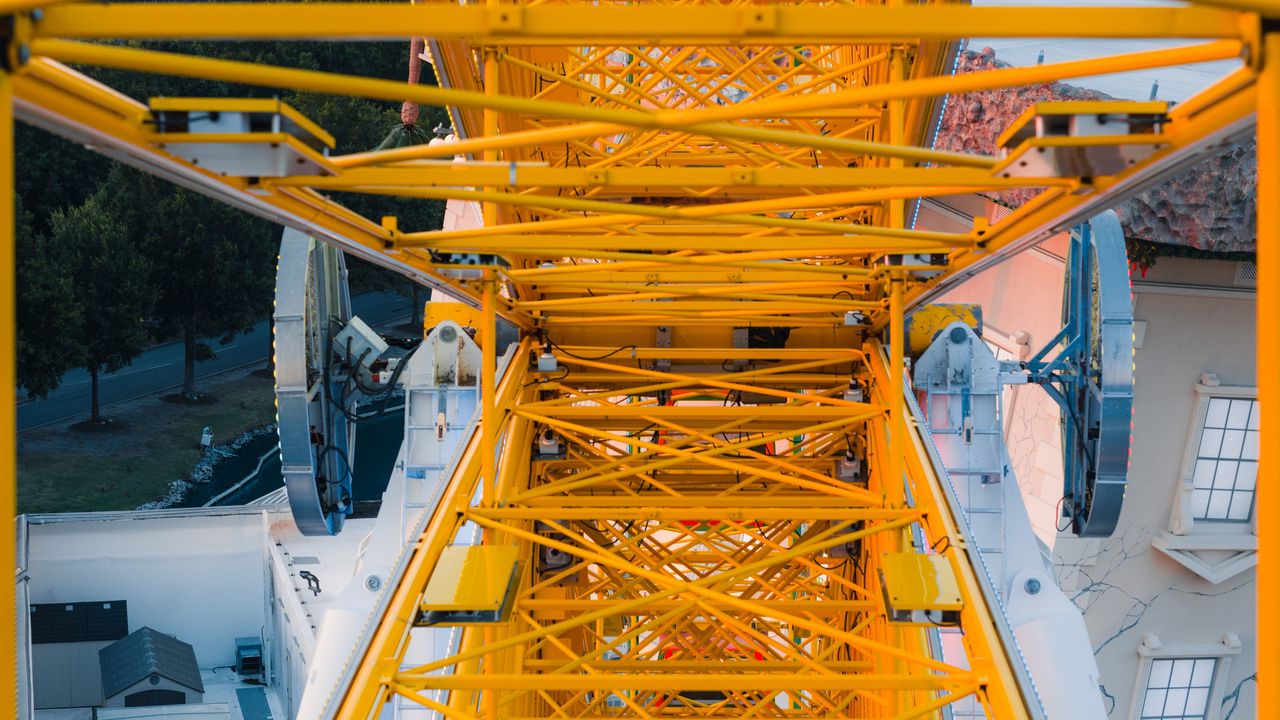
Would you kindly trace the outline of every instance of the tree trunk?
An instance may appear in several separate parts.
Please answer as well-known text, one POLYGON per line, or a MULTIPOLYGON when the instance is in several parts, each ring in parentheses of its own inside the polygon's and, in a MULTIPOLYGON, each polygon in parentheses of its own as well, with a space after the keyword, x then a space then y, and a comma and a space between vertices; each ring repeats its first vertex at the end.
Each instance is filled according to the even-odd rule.
POLYGON ((194 355, 196 339, 193 328, 187 327, 184 331, 184 373, 181 393, 185 398, 194 399, 195 395, 194 385, 195 359, 194 355))
POLYGON ((267 349, 266 370, 273 371, 275 367, 274 362, 274 352, 275 348, 274 337, 274 315, 268 315, 267 349))
POLYGON ((95 365, 88 368, 91 378, 91 422, 96 424, 101 422, 99 398, 99 367, 95 365))

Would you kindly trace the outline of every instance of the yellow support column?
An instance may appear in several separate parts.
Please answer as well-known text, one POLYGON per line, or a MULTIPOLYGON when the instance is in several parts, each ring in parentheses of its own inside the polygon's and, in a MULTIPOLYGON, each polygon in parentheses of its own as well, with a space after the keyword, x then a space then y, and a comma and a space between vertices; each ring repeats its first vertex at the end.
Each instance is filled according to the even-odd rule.
MULTIPOLYGON (((902 400, 903 394, 904 334, 903 275, 894 271, 890 281, 890 361, 892 397, 890 404, 890 478, 885 488, 890 506, 899 507, 904 503, 903 476, 906 425, 902 410, 905 406, 902 400)), ((898 99, 889 101, 888 135, 890 144, 899 145, 904 142, 905 128, 905 101, 898 99)), ((890 83, 903 83, 906 78, 904 47, 898 46, 890 49, 890 83)), ((889 200, 889 228, 899 230, 905 228, 905 201, 900 198, 889 200)), ((891 157, 887 163, 892 170, 901 170, 904 166, 903 159, 891 157)))
MULTIPOLYGON (((496 291, 497 281, 493 271, 487 268, 484 272, 482 295, 482 330, 483 336, 481 378, 481 392, 482 414, 481 430, 482 506, 488 508, 494 506, 497 491, 496 468, 497 407, 495 398, 496 374, 496 291)), ((483 691, 484 716, 489 720, 497 718, 497 700, 495 691, 491 689, 483 691)), ((492 625, 485 625, 484 636, 486 645, 492 645, 497 639, 496 628, 492 625)), ((495 658, 491 656, 485 660, 484 672, 489 675, 498 671, 492 664, 495 658)), ((485 528, 482 541, 487 545, 496 542, 493 531, 485 528)))
POLYGON ((1267 610, 1280 595, 1280 527, 1275 522, 1280 516, 1280 447, 1274 439, 1280 413, 1280 380, 1275 373, 1280 364, 1280 262, 1280 31, 1264 35, 1263 64, 1258 83, 1257 149, 1258 165, 1257 198, 1257 254, 1260 278, 1257 297, 1258 386, 1260 403, 1263 410, 1263 432, 1272 432, 1272 441, 1261 443, 1260 474, 1258 485, 1260 539, 1258 574, 1258 632, 1259 717, 1280 717, 1280 617, 1267 610))
POLYGON ((890 282, 890 312, 889 327, 890 359, 889 365, 891 401, 889 405, 889 472, 883 488, 887 505, 891 507, 901 507, 905 502, 903 474, 906 430, 903 396, 905 391, 903 370, 904 364, 904 318, 903 281, 896 271, 890 282))
MULTIPOLYGON (((497 279, 492 270, 485 270, 482 291, 482 330, 485 340, 482 350, 481 387, 482 417, 482 506, 491 507, 496 500, 497 487, 496 464, 497 409, 494 396, 496 383, 496 296, 497 279)), ((498 54, 495 47, 486 47, 483 52, 483 89, 486 96, 495 97, 499 92, 498 54)), ((498 135, 498 112, 487 106, 483 112, 483 137, 489 141, 498 135)), ((489 689, 482 692, 483 714, 488 720, 495 720, 498 715, 498 704, 495 690, 489 689)), ((498 225, 498 204, 487 201, 482 203, 482 217, 485 228, 498 225)), ((485 163, 495 163, 498 158, 497 148, 490 146, 481 154, 485 163)), ((490 645, 497 640, 496 627, 486 626, 484 632, 485 644, 490 645)), ((496 658, 491 656, 485 660, 483 671, 487 674, 496 674, 500 669, 494 666, 496 658)), ((495 542, 493 531, 486 529, 483 534, 483 543, 488 544, 495 542)), ((490 13, 497 11, 499 0, 487 0, 486 5, 490 13)), ((491 193, 498 188, 489 186, 484 190, 491 193)))
MULTIPOLYGON (((16 450, 16 369, 15 346, 11 340, 0 355, 0 464, 0 538, 0 577, 4 578, 0 592, 0 618, 16 618, 16 586, 8 581, 15 576, 16 450)), ((16 324, 13 142, 12 82, 9 72, 0 71, 0 294, 0 327, 14 328, 16 324)), ((0 675, 3 685, 0 691, 0 708, 17 709, 17 679, 16 674, 17 634, 8 636, 0 655, 0 675)))

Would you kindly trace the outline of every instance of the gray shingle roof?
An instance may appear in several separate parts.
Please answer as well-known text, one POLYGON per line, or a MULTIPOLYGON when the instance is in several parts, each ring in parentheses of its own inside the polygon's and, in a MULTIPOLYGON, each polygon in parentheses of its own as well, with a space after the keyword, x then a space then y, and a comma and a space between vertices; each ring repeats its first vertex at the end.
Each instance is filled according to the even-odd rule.
POLYGON ((148 627, 143 627, 99 651, 100 667, 104 697, 111 697, 153 674, 158 675, 202 693, 204 689, 194 651, 191 645, 148 627))

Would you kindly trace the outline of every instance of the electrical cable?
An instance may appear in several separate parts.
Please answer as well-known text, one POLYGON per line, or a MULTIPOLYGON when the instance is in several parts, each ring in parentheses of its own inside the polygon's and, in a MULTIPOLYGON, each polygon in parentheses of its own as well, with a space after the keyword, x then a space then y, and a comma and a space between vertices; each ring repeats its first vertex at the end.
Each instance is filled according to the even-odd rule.
POLYGON ((609 358, 627 349, 634 351, 638 350, 637 345, 633 344, 625 345, 617 348, 603 355, 596 357, 590 357, 578 355, 568 350, 552 341, 547 341, 554 347, 569 356, 580 360, 593 361, 597 361, 609 358))
POLYGON ((548 383, 559 382, 570 376, 571 372, 567 365, 563 369, 562 374, 554 377, 544 377, 538 378, 525 382, 521 387, 521 389, 534 385, 548 383))

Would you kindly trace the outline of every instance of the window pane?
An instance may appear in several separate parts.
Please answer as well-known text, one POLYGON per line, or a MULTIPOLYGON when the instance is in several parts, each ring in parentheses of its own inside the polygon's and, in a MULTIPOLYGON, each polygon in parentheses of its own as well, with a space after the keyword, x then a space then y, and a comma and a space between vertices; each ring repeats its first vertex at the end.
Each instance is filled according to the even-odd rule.
POLYGON ((1241 457, 1244 459, 1258 459, 1260 435, 1258 431, 1251 430, 1246 432, 1244 443, 1242 449, 1241 457))
POLYGON ((1198 455, 1201 457, 1218 457, 1218 453, 1220 448, 1223 434, 1223 430, 1205 429, 1202 434, 1198 455))
POLYGON ((1152 664, 1152 668, 1148 685, 1149 688, 1168 688, 1173 662, 1170 660, 1155 660, 1152 664))
POLYGON ((1252 504, 1253 492, 1234 492, 1232 501, 1228 516, 1228 519, 1235 520, 1248 520, 1252 504))
POLYGON ((1211 659, 1196 659, 1191 686, 1196 687, 1206 688, 1210 686, 1212 682, 1214 670, 1217 660, 1211 659))
POLYGON ((1192 510, 1194 518, 1206 518, 1210 496, 1210 491, 1198 489, 1193 491, 1192 498, 1192 510))
POLYGON ((1245 430, 1227 430, 1223 436, 1221 449, 1218 457, 1234 459, 1238 459, 1241 455, 1243 447, 1245 434, 1245 430))
POLYGON ((1231 493, 1228 491, 1213 491, 1211 496, 1206 518, 1211 519, 1225 519, 1227 515, 1231 493))
POLYGON ((1148 720, 1204 720, 1217 660, 1213 658, 1177 658, 1164 660, 1153 660, 1141 711, 1141 718, 1148 720))
POLYGON ((1183 713, 1186 704, 1187 696, 1187 691, 1184 687, 1183 689, 1170 689, 1167 695, 1164 710, 1166 717, 1180 717, 1183 713))
POLYGON ((1195 518, 1203 518, 1208 515, 1208 493, 1207 489, 1197 489, 1197 491, 1192 491, 1192 515, 1195 518))
POLYGON ((1218 462, 1213 485, 1213 489, 1232 489, 1234 485, 1236 472, 1239 462, 1224 460, 1218 462))
POLYGON ((1257 466, 1257 462, 1241 462, 1238 469, 1237 474, 1236 489, 1241 490, 1253 490, 1256 482, 1257 466))
POLYGON ((1211 488, 1216 466, 1216 461, 1212 460, 1201 459, 1196 461, 1193 477, 1194 486, 1197 488, 1211 488))
POLYGON ((1169 683, 1169 687, 1188 687, 1190 683, 1194 664, 1194 660, 1190 659, 1178 659, 1174 661, 1169 683))
POLYGON ((1147 690, 1142 713, 1143 717, 1160 718, 1163 710, 1166 694, 1166 690, 1147 690))
POLYGON ((1242 429, 1246 427, 1248 423, 1249 417, 1254 401, 1246 399, 1237 399, 1231 401, 1231 405, 1226 427, 1233 429, 1242 429))
POLYGON ((1252 430, 1259 430, 1259 414, 1260 410, 1258 405, 1255 401, 1254 407, 1249 420, 1248 428, 1252 430))
POLYGON ((1209 688, 1194 688, 1188 691, 1187 701, 1185 713, 1189 716, 1203 716, 1206 710, 1209 688))
POLYGON ((1230 401, 1222 398, 1214 398, 1209 401, 1209 406, 1204 425, 1206 427, 1224 428, 1226 425, 1230 401))

